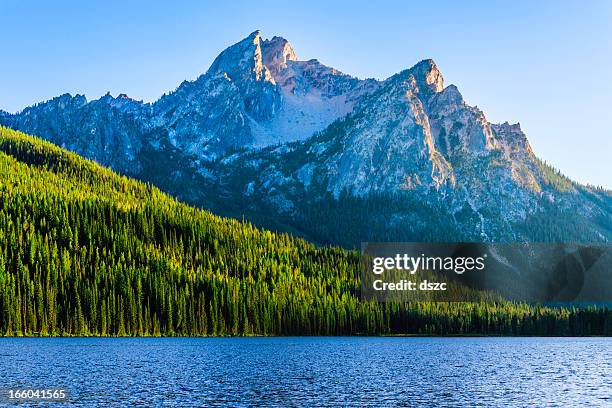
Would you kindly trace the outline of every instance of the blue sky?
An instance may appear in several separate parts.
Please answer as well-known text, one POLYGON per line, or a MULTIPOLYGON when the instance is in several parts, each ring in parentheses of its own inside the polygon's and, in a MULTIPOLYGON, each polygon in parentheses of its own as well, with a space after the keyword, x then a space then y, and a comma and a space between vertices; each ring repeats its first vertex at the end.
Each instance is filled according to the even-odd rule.
POLYGON ((115 95, 121 92, 149 102, 176 88, 184 79, 194 79, 205 71, 219 52, 256 29, 261 29, 264 37, 283 36, 292 43, 300 59, 314 58, 358 77, 385 78, 426 58, 434 58, 445 77, 447 84, 456 84, 468 103, 479 106, 492 122, 520 122, 537 154, 575 180, 612 188, 612 35, 612 2, 602 1, 569 2, 529 1, 444 2, 428 1, 368 2, 312 1, 305 2, 227 1, 223 2, 115 1, 35 1, 0 0, 0 108, 14 113, 29 105, 66 92, 84 94, 90 99, 99 97, 108 91, 115 95))

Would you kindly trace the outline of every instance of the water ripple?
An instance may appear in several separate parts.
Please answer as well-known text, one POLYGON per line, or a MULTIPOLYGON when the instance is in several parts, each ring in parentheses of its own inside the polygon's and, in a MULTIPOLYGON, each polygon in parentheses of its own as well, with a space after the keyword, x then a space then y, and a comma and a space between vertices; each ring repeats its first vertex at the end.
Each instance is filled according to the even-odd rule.
POLYGON ((144 405, 193 406, 490 406, 610 406, 612 386, 612 340, 605 338, 339 338, 107 339, 72 338, 68 339, 0 339, 0 387, 65 387, 71 391, 68 406, 144 405))

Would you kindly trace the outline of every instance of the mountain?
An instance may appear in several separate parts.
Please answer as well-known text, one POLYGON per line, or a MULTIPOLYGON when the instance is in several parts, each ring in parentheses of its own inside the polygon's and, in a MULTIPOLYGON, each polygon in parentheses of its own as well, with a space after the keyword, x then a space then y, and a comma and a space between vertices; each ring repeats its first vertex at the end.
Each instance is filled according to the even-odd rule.
POLYGON ((319 242, 332 242, 355 247, 362 241, 538 241, 609 242, 612 237, 612 196, 610 192, 574 183, 536 157, 519 125, 489 123, 482 112, 466 103, 455 86, 444 87, 442 75, 433 61, 427 60, 386 80, 376 92, 362 97, 349 114, 307 140, 256 150, 242 150, 209 165, 208 173, 218 175, 217 195, 231 197, 228 202, 241 202, 238 208, 254 217, 267 214, 278 223, 286 224, 319 242))
POLYGON ((25 109, 18 115, 0 115, 0 121, 5 125, 18 129, 29 129, 32 133, 44 135, 58 145, 79 153, 84 156, 93 158, 123 172, 138 172, 139 164, 136 158, 142 146, 141 136, 145 126, 142 117, 148 117, 149 107, 124 95, 114 98, 108 94, 98 100, 87 102, 85 96, 64 94, 49 101, 25 109))
POLYGON ((0 127, 0 309, 0 335, 34 336, 233 335, 318 335, 407 333, 418 334, 514 334, 579 335, 612 334, 612 312, 604 308, 572 309, 543 307, 505 301, 464 303, 384 303, 360 301, 359 254, 335 247, 317 247, 301 239, 254 228, 251 224, 220 217, 178 202, 154 187, 122 176, 56 146, 19 132, 0 127))
POLYGON ((64 95, 14 114, 0 114, 0 124, 37 135, 123 173, 151 183, 185 201, 237 219, 245 217, 262 226, 301 235, 319 243, 333 243, 355 248, 361 241, 553 241, 608 242, 612 239, 612 192, 575 183, 537 158, 519 124, 492 124, 478 108, 468 105, 455 85, 445 86, 443 76, 433 60, 425 60, 383 81, 355 79, 315 60, 300 61, 290 43, 279 36, 265 41, 258 30, 220 54, 205 74, 192 81, 184 81, 175 91, 148 105, 125 96, 105 96, 89 103, 83 96, 64 95))
POLYGON ((175 92, 162 98, 154 104, 158 124, 164 128, 173 144, 194 155, 208 160, 218 158, 230 149, 245 146, 261 146, 303 139, 324 128, 336 119, 351 111, 355 98, 374 87, 375 81, 361 81, 343 74, 316 61, 299 61, 290 44, 283 38, 275 37, 271 40, 261 40, 260 32, 256 31, 243 40, 222 52, 215 60, 207 72, 195 81, 182 83, 175 92))

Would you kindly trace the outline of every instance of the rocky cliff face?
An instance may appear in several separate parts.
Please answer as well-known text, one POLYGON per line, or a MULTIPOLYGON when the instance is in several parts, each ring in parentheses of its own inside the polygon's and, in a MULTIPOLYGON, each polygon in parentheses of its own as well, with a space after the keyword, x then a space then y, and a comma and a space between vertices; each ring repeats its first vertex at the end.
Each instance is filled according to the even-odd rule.
POLYGON ((25 109, 17 115, 11 115, 0 119, 6 125, 47 139, 61 146, 110 166, 122 172, 138 172, 139 164, 136 159, 142 143, 141 135, 144 129, 147 115, 147 106, 124 95, 114 98, 108 95, 89 103, 83 95, 72 96, 67 93, 51 100, 25 109))
POLYGON ((230 150, 243 147, 264 146, 303 139, 324 128, 350 111, 358 98, 376 88, 377 82, 372 80, 363 81, 341 73, 314 60, 300 62, 289 42, 279 36, 265 41, 257 31, 221 53, 206 72, 194 81, 185 81, 175 91, 151 104, 134 101, 123 93, 114 99, 110 94, 89 103, 82 95, 72 96, 67 94, 29 108, 16 115, 2 114, 0 119, 4 124, 42 136, 119 170, 126 171, 128 166, 119 164, 120 157, 112 157, 109 151, 125 152, 129 157, 134 156, 139 143, 150 141, 156 145, 166 139, 175 147, 205 161, 215 160, 230 150), (91 146, 90 134, 99 134, 98 146, 91 146), (155 135, 154 140, 147 136, 152 130, 155 135))
POLYGON ((355 94, 365 93, 369 89, 362 81, 340 73, 315 61, 299 61, 291 45, 283 38, 275 37, 270 40, 262 40, 260 33, 256 31, 243 40, 225 50, 217 57, 206 73, 193 82, 185 82, 173 93, 162 98, 154 104, 158 125, 166 130, 173 144, 206 160, 216 159, 229 150, 247 146, 261 146, 303 139, 322 129, 351 110, 355 94))
POLYGON ((123 95, 103 97, 90 103, 82 96, 64 95, 13 115, 0 111, 1 124, 40 136, 125 173, 145 179, 182 198, 238 217, 244 214, 266 225, 312 236, 318 241, 352 245, 363 239, 511 240, 566 239, 568 222, 581 221, 581 231, 571 237, 575 240, 612 240, 612 200, 609 192, 576 185, 537 159, 519 125, 489 123, 483 112, 467 104, 455 85, 445 86, 443 75, 432 60, 426 60, 383 81, 357 79, 313 60, 301 61, 290 44, 280 36, 264 41, 258 31, 220 53, 206 73, 194 81, 182 83, 175 91, 148 105, 123 95), (356 222, 366 223, 374 219, 379 232, 371 236, 357 227, 354 238, 346 242, 329 231, 353 229, 356 222), (323 210, 334 216, 315 229, 308 224, 321 219, 323 210), (351 219, 352 214, 363 214, 363 220, 351 219))
POLYGON ((483 112, 467 104, 454 84, 445 88, 442 75, 433 60, 426 60, 376 85, 376 90, 359 98, 352 111, 316 136, 299 142, 253 151, 241 151, 211 165, 210 172, 219 176, 217 186, 221 194, 232 195, 236 201, 246 196, 242 206, 253 213, 278 215, 293 227, 304 229, 323 242, 341 242, 343 237, 329 238, 333 231, 326 231, 321 237, 310 225, 321 221, 321 211, 329 211, 335 214, 327 223, 334 223, 339 230, 350 230, 352 223, 363 223, 363 229, 358 229, 358 238, 341 243, 354 246, 367 237, 374 239, 496 241, 550 240, 610 240, 611 193, 591 189, 572 182, 541 162, 535 155, 519 125, 489 123, 483 112), (574 234, 568 230, 580 219, 585 230, 574 234), (337 211, 346 196, 355 198, 341 211, 337 211), (373 224, 378 234, 368 235, 367 224, 373 224), (427 228, 436 224, 437 219, 445 221, 433 232, 427 228), (361 219, 353 215, 366 211, 361 219), (371 200, 382 197, 382 203, 371 200))

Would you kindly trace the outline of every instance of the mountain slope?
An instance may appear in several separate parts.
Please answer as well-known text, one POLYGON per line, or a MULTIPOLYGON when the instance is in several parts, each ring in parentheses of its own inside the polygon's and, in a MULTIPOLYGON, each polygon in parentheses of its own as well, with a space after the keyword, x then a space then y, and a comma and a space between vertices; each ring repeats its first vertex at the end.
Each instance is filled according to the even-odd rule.
POLYGON ((359 305, 355 294, 355 255, 335 249, 320 249, 285 235, 276 235, 178 203, 155 188, 119 176, 95 164, 23 134, 0 128, 0 258, 0 327, 5 334, 247 334, 253 332, 263 334, 300 332, 328 333, 356 330, 383 330, 377 323, 367 329, 356 324, 371 305, 359 305), (349 329, 345 320, 319 326, 325 315, 338 313, 346 309, 355 326, 349 329))
POLYGON ((490 124, 481 111, 466 104, 455 86, 443 87, 443 77, 432 60, 428 60, 388 79, 374 94, 362 98, 352 112, 317 135, 304 141, 258 150, 247 150, 234 153, 209 165, 208 172, 217 175, 217 195, 232 197, 226 202, 240 202, 239 208, 255 217, 267 213, 270 219, 281 220, 319 242, 332 242, 355 247, 362 241, 548 241, 609 242, 612 238, 612 196, 610 192, 573 183, 540 161, 534 154, 519 125, 490 124))
POLYGON ((404 333, 611 334, 612 313, 604 309, 573 310, 544 308, 512 303, 418 303, 389 305, 359 301, 358 254, 336 248, 318 248, 300 239, 259 230, 234 220, 224 219, 179 203, 155 188, 120 176, 78 156, 27 135, 0 127, 0 331, 3 335, 196 335, 404 333))
POLYGON ((300 61, 287 41, 279 36, 265 41, 257 31, 224 51, 217 57, 207 72, 193 81, 185 81, 173 92, 150 104, 134 100, 123 94, 115 98, 108 94, 97 100, 88 102, 84 96, 67 94, 25 109, 17 115, 0 114, 0 124, 41 136, 104 164, 126 173, 137 174, 140 170, 137 157, 143 145, 149 145, 156 149, 165 142, 192 156, 194 160, 213 160, 232 149, 247 146, 262 146, 303 139, 324 128, 336 119, 348 113, 359 97, 374 90, 378 83, 373 80, 360 80, 341 73, 314 60, 300 61), (122 154, 128 159, 122 162, 122 154))
POLYGON ((291 45, 279 36, 265 41, 257 31, 220 53, 206 73, 192 81, 184 81, 175 91, 148 105, 123 95, 87 102, 84 97, 64 95, 13 115, 0 112, 0 123, 44 138, 126 174, 151 183, 182 200, 236 218, 246 217, 259 225, 300 235, 321 243, 357 247, 361 241, 556 241, 609 242, 612 238, 612 192, 574 183, 538 159, 518 124, 491 124, 478 108, 468 105, 455 85, 445 86, 443 75, 432 60, 425 60, 383 81, 355 79, 315 60, 300 61, 291 45))
POLYGON ((206 73, 193 82, 184 82, 171 94, 165 95, 153 104, 156 126, 165 131, 174 145, 200 159, 209 160, 217 158, 233 148, 248 146, 262 146, 303 139, 324 128, 336 119, 349 112, 359 97, 376 89, 378 82, 371 80, 363 81, 341 73, 314 60, 300 61, 287 40, 277 37, 263 41, 258 30, 241 41, 222 52, 215 60, 206 73))

